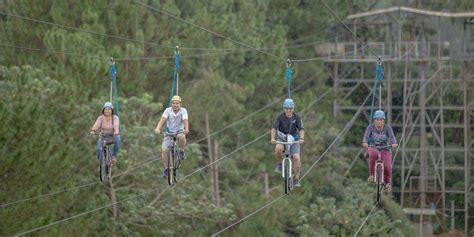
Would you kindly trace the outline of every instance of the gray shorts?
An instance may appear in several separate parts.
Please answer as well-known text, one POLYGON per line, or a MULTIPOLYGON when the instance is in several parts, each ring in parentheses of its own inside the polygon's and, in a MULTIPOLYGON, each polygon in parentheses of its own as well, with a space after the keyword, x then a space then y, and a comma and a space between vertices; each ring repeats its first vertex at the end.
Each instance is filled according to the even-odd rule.
MULTIPOLYGON (((293 154, 299 154, 300 152, 300 144, 291 144, 290 147, 290 153, 293 154)), ((287 145, 283 145, 283 153, 285 152, 286 146, 287 145)))
MULTIPOLYGON (((290 147, 290 153, 293 154, 299 154, 300 152, 300 144, 292 144, 290 147)), ((285 150, 285 145, 284 148, 285 150)))
POLYGON ((171 146, 173 142, 173 138, 169 136, 164 136, 162 143, 162 149, 166 149, 171 146))

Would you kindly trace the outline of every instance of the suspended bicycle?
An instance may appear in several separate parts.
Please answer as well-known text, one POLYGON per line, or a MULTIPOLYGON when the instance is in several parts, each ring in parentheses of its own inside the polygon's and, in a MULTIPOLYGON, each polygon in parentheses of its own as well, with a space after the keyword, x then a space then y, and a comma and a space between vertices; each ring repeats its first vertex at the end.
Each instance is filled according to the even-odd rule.
POLYGON ((111 176, 112 170, 112 155, 110 150, 109 145, 114 144, 116 139, 115 138, 113 134, 104 134, 100 133, 99 136, 99 141, 101 145, 101 152, 99 152, 99 177, 101 182, 105 182, 109 180, 111 176))
POLYGON ((289 193, 293 187, 293 183, 294 179, 293 174, 292 157, 291 152, 291 145, 300 143, 300 141, 291 141, 290 136, 288 133, 287 136, 286 142, 278 141, 276 141, 277 144, 281 144, 285 146, 284 153, 284 157, 282 163, 282 176, 284 180, 284 189, 285 195, 289 193))
POLYGON ((169 185, 175 185, 177 182, 177 169, 179 169, 181 161, 181 158, 179 152, 175 147, 177 147, 177 138, 178 134, 182 133, 182 131, 179 131, 175 133, 167 132, 164 133, 165 136, 171 137, 172 141, 168 147, 166 158, 166 169, 168 170, 168 174, 167 178, 169 185))
POLYGON ((376 185, 376 202, 380 202, 381 194, 385 185, 384 182, 384 167, 382 158, 381 154, 383 150, 390 149, 391 147, 390 145, 384 146, 374 146, 372 145, 368 147, 372 147, 376 149, 377 149, 377 159, 375 165, 374 181, 376 185))

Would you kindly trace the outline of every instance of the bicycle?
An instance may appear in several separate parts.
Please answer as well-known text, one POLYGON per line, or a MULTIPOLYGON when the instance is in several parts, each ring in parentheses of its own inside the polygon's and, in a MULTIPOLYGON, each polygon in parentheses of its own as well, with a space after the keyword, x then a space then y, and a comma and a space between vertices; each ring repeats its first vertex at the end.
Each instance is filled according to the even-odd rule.
POLYGON ((167 155, 166 160, 166 169, 168 169, 168 181, 169 185, 175 185, 177 182, 177 169, 179 169, 181 162, 180 156, 179 155, 179 151, 174 148, 177 146, 177 135, 181 133, 181 131, 179 131, 175 133, 165 132, 164 135, 172 138, 173 141, 171 143, 168 147, 167 155))
POLYGON ((293 172, 291 150, 291 145, 300 143, 300 141, 292 141, 288 142, 291 135, 287 134, 287 142, 277 141, 275 143, 285 145, 284 158, 282 162, 282 176, 284 180, 284 190, 285 194, 289 193, 293 187, 293 172))
POLYGON ((105 182, 109 180, 111 176, 112 170, 111 156, 112 158, 111 152, 109 146, 110 145, 115 143, 115 137, 112 135, 106 135, 101 133, 100 135, 99 133, 99 139, 102 145, 102 148, 100 153, 99 154, 99 177, 101 182, 105 182))
POLYGON ((374 181, 376 185, 376 201, 379 202, 381 197, 381 194, 385 184, 384 183, 384 167, 383 162, 381 156, 381 154, 383 150, 392 147, 389 145, 385 146, 369 146, 374 148, 378 151, 377 155, 377 159, 375 165, 374 181))

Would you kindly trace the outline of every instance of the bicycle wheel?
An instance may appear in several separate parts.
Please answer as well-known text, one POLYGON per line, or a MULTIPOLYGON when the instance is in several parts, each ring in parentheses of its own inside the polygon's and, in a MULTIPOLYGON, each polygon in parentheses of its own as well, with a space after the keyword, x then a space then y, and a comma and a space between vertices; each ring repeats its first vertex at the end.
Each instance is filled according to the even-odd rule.
POLYGON ((176 149, 174 153, 175 155, 174 154, 175 159, 174 166, 176 170, 180 168, 181 160, 180 156, 179 155, 179 151, 177 150, 176 149))
POLYGON ((380 200, 383 187, 383 183, 382 178, 383 180, 383 173, 382 175, 383 170, 383 166, 381 164, 377 164, 376 169, 376 192, 377 190, 376 197, 376 201, 379 202, 380 200))
POLYGON ((102 148, 101 155, 99 161, 99 173, 100 181, 105 183, 107 175, 106 172, 107 167, 106 166, 106 160, 107 152, 103 149, 102 148))
POLYGON ((177 179, 178 171, 180 164, 180 159, 178 155, 178 151, 176 150, 175 150, 173 158, 174 169, 173 170, 174 176, 173 174, 174 179, 175 180, 173 180, 175 184, 177 183, 177 179))
POLYGON ((291 177, 289 177, 289 170, 290 168, 288 162, 285 162, 284 165, 284 188, 285 194, 288 194, 290 190, 291 177))
POLYGON ((166 167, 168 170, 168 176, 167 178, 169 185, 173 185, 173 176, 174 174, 172 170, 173 168, 172 162, 173 153, 173 149, 168 149, 167 156, 166 167))
POLYGON ((109 147, 107 147, 106 150, 106 155, 107 153, 106 157, 105 162, 106 160, 106 174, 107 180, 109 180, 111 176, 112 169, 111 160, 111 156, 112 158, 111 153, 109 147))

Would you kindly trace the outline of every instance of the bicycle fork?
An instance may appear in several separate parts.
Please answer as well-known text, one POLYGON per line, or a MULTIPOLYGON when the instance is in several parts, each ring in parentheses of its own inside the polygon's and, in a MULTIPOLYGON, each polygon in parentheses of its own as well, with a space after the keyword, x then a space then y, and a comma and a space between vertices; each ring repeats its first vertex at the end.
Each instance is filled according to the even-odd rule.
POLYGON ((378 158, 375 165, 375 177, 374 179, 375 183, 379 184, 383 184, 384 180, 384 169, 383 162, 381 158, 381 154, 379 152, 378 157, 378 158))
POLYGON ((287 178, 291 178, 292 176, 292 162, 290 158, 289 157, 285 157, 283 160, 282 165, 282 177, 285 178, 286 168, 285 164, 288 163, 289 170, 288 175, 289 173, 289 177, 287 178))

